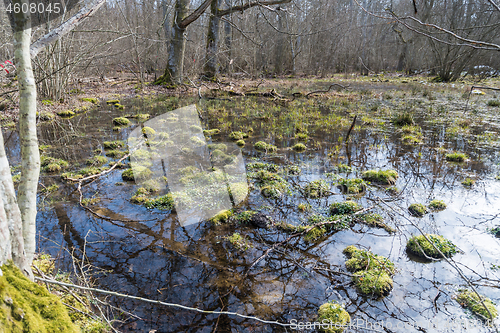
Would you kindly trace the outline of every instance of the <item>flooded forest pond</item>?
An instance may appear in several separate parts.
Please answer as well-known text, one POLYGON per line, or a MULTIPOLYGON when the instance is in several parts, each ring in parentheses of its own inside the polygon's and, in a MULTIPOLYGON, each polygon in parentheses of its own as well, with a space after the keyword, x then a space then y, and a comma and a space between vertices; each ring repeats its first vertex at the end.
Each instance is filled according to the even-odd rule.
MULTIPOLYGON (((38 202, 38 250, 62 258, 58 263, 60 270, 73 270, 67 249, 83 260, 94 276, 96 287, 205 310, 228 311, 283 323, 317 321, 319 306, 331 300, 343 305, 361 332, 373 332, 366 324, 386 323, 385 332, 490 332, 491 328, 455 300, 460 289, 475 288, 494 302, 499 303, 500 244, 495 232, 500 223, 500 108, 490 101, 499 101, 500 94, 472 95, 465 113, 466 90, 438 84, 426 85, 415 82, 393 86, 375 83, 350 90, 286 99, 252 96, 211 99, 146 97, 135 99, 120 98, 118 107, 103 100, 100 105, 74 117, 39 123, 39 135, 43 164, 38 202), (156 117, 167 114, 172 110, 195 103, 211 153, 231 164, 240 150, 246 169, 248 191, 232 210, 213 219, 187 225, 180 224, 169 194, 169 180, 162 177, 138 185, 126 175, 128 158, 110 172, 82 186, 82 208, 75 179, 102 172, 126 155, 129 133, 156 117), (351 245, 387 258, 394 263, 392 289, 380 296, 364 294, 354 283, 354 271, 347 269, 344 249, 351 245), (409 239, 422 233, 439 235, 456 245, 455 254, 445 259, 422 258, 406 248, 409 239), (325 223, 264 253, 274 245, 320 221, 325 223), (462 328, 464 320, 477 320, 477 326, 462 328), (378 178, 384 170, 389 181, 378 178), (254 215, 265 221, 259 226, 254 215), (346 140, 355 116, 356 121, 346 140), (366 208, 357 215, 349 214, 366 208)), ((207 314, 109 296, 106 301, 134 315, 116 312, 117 330, 136 332, 286 332, 292 328, 229 315, 207 314)), ((20 147, 16 131, 5 131, 4 136, 11 165, 17 165, 20 147)), ((187 167, 177 170, 184 179, 197 179, 198 170, 187 167)), ((170 144, 168 136, 150 132, 150 136, 170 144)))

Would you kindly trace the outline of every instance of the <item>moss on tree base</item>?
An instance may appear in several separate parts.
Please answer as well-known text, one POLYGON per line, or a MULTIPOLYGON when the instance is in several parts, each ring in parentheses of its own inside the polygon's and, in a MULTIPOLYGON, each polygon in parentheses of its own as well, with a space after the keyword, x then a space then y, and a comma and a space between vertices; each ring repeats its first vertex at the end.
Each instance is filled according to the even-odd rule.
POLYGON ((12 263, 7 263, 0 268, 4 276, 0 276, 0 326, 4 332, 34 332, 32 333, 80 332, 80 329, 70 319, 67 309, 56 296, 48 292, 46 288, 28 280, 12 263))

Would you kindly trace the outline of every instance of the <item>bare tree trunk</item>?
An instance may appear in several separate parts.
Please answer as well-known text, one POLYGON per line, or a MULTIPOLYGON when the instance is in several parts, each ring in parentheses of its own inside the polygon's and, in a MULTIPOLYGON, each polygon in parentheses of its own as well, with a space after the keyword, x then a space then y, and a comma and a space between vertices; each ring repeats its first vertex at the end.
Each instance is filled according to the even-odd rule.
POLYGON ((211 5, 211 13, 208 28, 206 50, 206 56, 204 68, 204 74, 206 78, 210 80, 215 79, 218 73, 218 64, 217 57, 219 38, 220 18, 217 14, 219 7, 221 3, 221 0, 214 0, 211 5))
MULTIPOLYGON (((35 250, 36 220, 36 197, 40 167, 40 159, 37 140, 36 117, 36 86, 32 68, 30 53, 31 31, 31 19, 29 14, 23 14, 22 11, 15 15, 14 44, 14 52, 18 78, 20 98, 19 109, 20 138, 21 148, 21 180, 18 192, 18 203, 21 214, 25 254, 27 263, 31 265, 35 250)), ((25 3, 29 5, 28 0, 16 0, 21 6, 25 3)))
POLYGON ((31 275, 30 265, 25 258, 24 247, 24 242, 22 228, 23 226, 21 217, 21 213, 18 206, 8 160, 5 151, 3 137, 0 130, 0 265, 2 265, 4 260, 13 259, 15 265, 28 275, 31 275))

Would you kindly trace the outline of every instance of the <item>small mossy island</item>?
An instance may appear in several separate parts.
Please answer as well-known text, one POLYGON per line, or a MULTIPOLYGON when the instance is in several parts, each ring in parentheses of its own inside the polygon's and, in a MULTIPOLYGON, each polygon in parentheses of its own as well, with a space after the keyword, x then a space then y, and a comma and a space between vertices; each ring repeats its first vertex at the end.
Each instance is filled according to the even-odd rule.
POLYGON ((311 198, 313 199, 320 198, 326 196, 330 193, 329 191, 329 187, 325 180, 319 179, 321 180, 316 180, 312 181, 306 185, 304 189, 304 193, 305 197, 311 198))
POLYGON ((237 132, 232 132, 229 134, 229 138, 232 140, 236 141, 237 140, 241 140, 248 137, 248 134, 240 131, 235 131, 237 132))
POLYGON ((69 166, 68 162, 64 160, 46 156, 41 155, 40 159, 40 163, 42 171, 49 173, 56 173, 61 171, 69 166))
POLYGON ((422 235, 413 236, 408 240, 406 248, 408 252, 419 257, 426 259, 432 258, 439 259, 443 257, 443 255, 446 257, 450 257, 457 253, 458 251, 457 247, 453 243, 442 236, 433 234, 426 234, 426 237, 422 235), (427 237, 432 243, 432 244, 425 238, 427 237))
POLYGON ((74 116, 75 116, 75 112, 74 112, 70 110, 67 110, 63 111, 57 112, 57 115, 63 118, 70 118, 74 116))
POLYGON ((357 212, 363 209, 363 207, 359 204, 353 201, 347 200, 349 201, 331 203, 330 208, 330 214, 335 215, 341 215, 352 214, 357 212))
POLYGON ((222 210, 210 219, 210 223, 211 222, 216 225, 218 225, 228 221, 228 220, 232 215, 232 211, 230 210, 222 210))
POLYGON ((446 209, 447 207, 446 203, 444 201, 436 199, 435 199, 431 201, 428 206, 431 210, 438 211, 440 211, 446 209))
POLYGON ((138 179, 143 178, 148 178, 152 175, 152 171, 149 169, 143 166, 136 166, 133 168, 128 169, 122 172, 122 179, 126 181, 134 181, 137 177, 138 179))
POLYGON ((61 333, 81 332, 79 328, 72 322, 67 309, 58 297, 48 292, 45 287, 30 281, 11 263, 6 263, 1 268, 2 274, 0 277, 0 331, 6 332, 61 333))
POLYGON ((124 117, 117 117, 112 120, 113 124, 119 126, 126 126, 130 125, 130 120, 124 117))
POLYGON ((321 331, 329 333, 339 333, 343 331, 347 327, 351 320, 349 313, 345 310, 343 306, 334 301, 330 301, 320 306, 318 310, 318 319, 317 321, 323 324, 328 324, 321 328, 321 331))
POLYGON ((386 185, 393 185, 395 184, 397 179, 398 179, 398 173, 394 170, 368 170, 364 172, 363 171, 362 178, 364 180, 379 184, 386 185))
POLYGON ((455 298, 458 303, 463 307, 469 309, 473 313, 478 316, 483 320, 490 322, 490 323, 497 318, 498 314, 497 308, 493 302, 488 298, 484 296, 480 295, 480 298, 474 291, 466 290, 459 290, 459 294, 455 298))
POLYGON ((395 273, 395 266, 388 258, 371 253, 371 252, 359 249, 352 245, 345 248, 343 252, 349 260, 345 262, 348 270, 354 273, 352 278, 357 288, 362 294, 377 297, 382 297, 389 294, 393 287, 393 282, 392 277, 395 273))
POLYGON ((411 204, 408 208, 408 210, 412 216, 418 217, 422 217, 428 212, 426 206, 420 203, 413 203, 415 204, 411 204))
POLYGON ((277 151, 277 147, 271 144, 269 144, 263 141, 259 141, 255 143, 254 146, 255 149, 260 151, 275 152, 277 151))
POLYGON ((464 162, 468 157, 467 155, 463 153, 459 153, 455 152, 456 153, 450 153, 445 155, 445 159, 448 161, 453 162, 464 162))
POLYGON ((298 143, 296 144, 291 148, 294 150, 298 152, 302 152, 306 150, 306 146, 302 143, 298 143))

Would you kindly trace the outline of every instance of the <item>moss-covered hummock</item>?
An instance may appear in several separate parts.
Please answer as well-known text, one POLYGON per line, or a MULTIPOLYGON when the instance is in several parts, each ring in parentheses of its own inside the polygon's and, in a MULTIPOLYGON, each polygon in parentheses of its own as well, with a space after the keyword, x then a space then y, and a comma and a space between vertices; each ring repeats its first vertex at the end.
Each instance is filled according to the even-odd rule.
POLYGON ((468 177, 462 181, 461 184, 466 187, 471 187, 475 184, 475 180, 471 178, 468 177))
POLYGON ((248 240, 243 236, 242 236, 238 233, 233 233, 231 236, 225 237, 235 248, 241 251, 244 251, 251 247, 252 247, 248 240))
POLYGON ((84 101, 89 102, 93 104, 97 104, 95 105, 99 104, 99 100, 96 98, 83 98, 80 100, 84 101))
POLYGON ((363 207, 359 204, 353 201, 349 201, 341 202, 336 202, 331 204, 330 207, 330 213, 333 215, 339 215, 352 214, 358 211, 362 210, 363 207))
POLYGON ((387 258, 373 253, 372 252, 359 249, 352 245, 350 245, 343 250, 343 253, 350 259, 346 262, 346 266, 349 271, 353 272, 371 270, 383 270, 392 276, 395 272, 395 268, 394 263, 387 258))
POLYGON ((446 209, 447 206, 445 202, 441 200, 435 199, 429 203, 428 207, 433 210, 438 211, 446 209))
POLYGON ((118 104, 121 102, 117 99, 110 99, 112 100, 107 100, 106 103, 109 104, 113 104, 111 105, 118 104))
POLYGON ((357 178, 342 178, 338 180, 338 186, 344 194, 358 194, 366 192, 366 183, 363 179, 357 178))
POLYGON ((306 150, 306 146, 302 143, 298 143, 296 144, 291 148, 294 150, 298 152, 301 152, 306 150))
POLYGON ((74 112, 70 110, 64 110, 66 111, 61 111, 57 112, 57 115, 64 118, 69 118, 75 116, 75 112, 74 112))
POLYGON ((206 136, 209 136, 216 135, 220 134, 221 131, 220 130, 216 128, 216 129, 207 130, 203 130, 203 134, 206 136))
POLYGON ((277 147, 271 144, 267 144, 267 143, 263 141, 259 141, 254 144, 254 148, 257 150, 264 151, 276 152, 277 151, 277 147))
POLYGON ((121 148, 125 146, 125 142, 121 140, 118 140, 114 141, 107 141, 103 142, 103 145, 104 149, 114 149, 121 148))
POLYGON ((468 158, 466 154, 462 153, 458 153, 456 152, 454 153, 450 153, 445 155, 445 157, 447 161, 456 162, 463 162, 468 158))
POLYGON ((398 179, 398 173, 394 170, 368 170, 364 172, 363 171, 362 177, 364 180, 369 181, 375 183, 386 185, 393 185, 395 184, 397 179, 398 179))
POLYGON ((141 178, 144 179, 149 177, 152 175, 152 171, 149 169, 145 167, 141 166, 135 166, 132 170, 132 168, 123 171, 122 175, 122 179, 126 181, 134 181, 136 177, 137 178, 141 178))
POLYGON ((305 197, 316 199, 314 198, 320 198, 326 196, 330 193, 328 184, 324 180, 321 179, 312 181, 306 185, 304 189, 304 193, 305 197))
POLYGON ((56 173, 61 171, 69 166, 68 162, 64 160, 46 156, 41 155, 40 159, 41 167, 43 172, 44 171, 50 173, 56 173))
POLYGON ((142 134, 148 136, 146 137, 150 138, 156 135, 156 131, 153 128, 149 127, 145 126, 147 127, 143 127, 141 131, 142 131, 142 134))
POLYGON ((80 329, 72 323, 66 308, 61 302, 58 297, 49 293, 46 288, 28 280, 12 263, 7 263, 0 268, 3 274, 0 278, 0 330, 3 332, 59 332, 63 333, 70 332, 80 332, 80 329))
POLYGON ((459 290, 460 292, 455 298, 457 302, 461 304, 461 306, 467 308, 476 315, 478 315, 481 319, 486 320, 491 322, 497 317, 498 313, 495 304, 488 298, 483 296, 482 295, 480 299, 477 294, 473 291, 467 290, 459 290))
POLYGON ((412 216, 418 217, 422 217, 428 212, 426 207, 423 204, 419 203, 413 203, 415 204, 411 204, 408 208, 408 210, 412 216))
POLYGON ((432 258, 442 258, 442 255, 438 252, 440 251, 446 257, 450 257, 457 253, 457 247, 451 241, 446 239, 442 236, 433 234, 426 234, 427 238, 435 245, 435 247, 422 235, 414 236, 409 239, 406 247, 408 252, 420 257, 425 258, 429 257, 432 258), (440 250, 436 250, 436 248, 440 250))
POLYGON ((343 331, 348 325, 351 320, 349 313, 339 304, 333 301, 331 301, 322 305, 321 305, 318 311, 318 322, 322 323, 326 323, 329 325, 323 325, 326 327, 322 327, 321 330, 328 333, 339 333, 343 331))
POLYGON ((174 201, 173 197, 171 193, 168 193, 168 194, 151 199, 145 201, 144 204, 146 208, 151 209, 170 210, 174 210, 174 201))
POLYGON ((236 143, 237 146, 241 147, 245 146, 245 142, 242 138, 240 141, 239 139, 236 143))
POLYGON ((218 225, 227 221, 232 215, 232 211, 230 210, 222 210, 210 219, 210 222, 214 223, 212 224, 218 225))
POLYGON ((108 159, 104 156, 98 155, 86 160, 86 164, 92 166, 101 166, 107 163, 108 161, 108 159))
POLYGON ((248 137, 248 134, 240 131, 235 131, 237 132, 232 132, 229 134, 229 138, 232 140, 241 140, 248 137))
POLYGON ((126 126, 130 125, 130 120, 124 117, 117 117, 112 120, 113 124, 119 126, 126 126))
POLYGON ((353 280, 358 290, 365 295, 370 295, 379 297, 386 296, 393 289, 393 282, 392 277, 395 273, 395 266, 388 258, 374 254, 368 251, 361 250, 352 245, 345 248, 343 252, 349 259, 346 263, 346 267, 351 271, 355 272, 353 275, 353 280))

